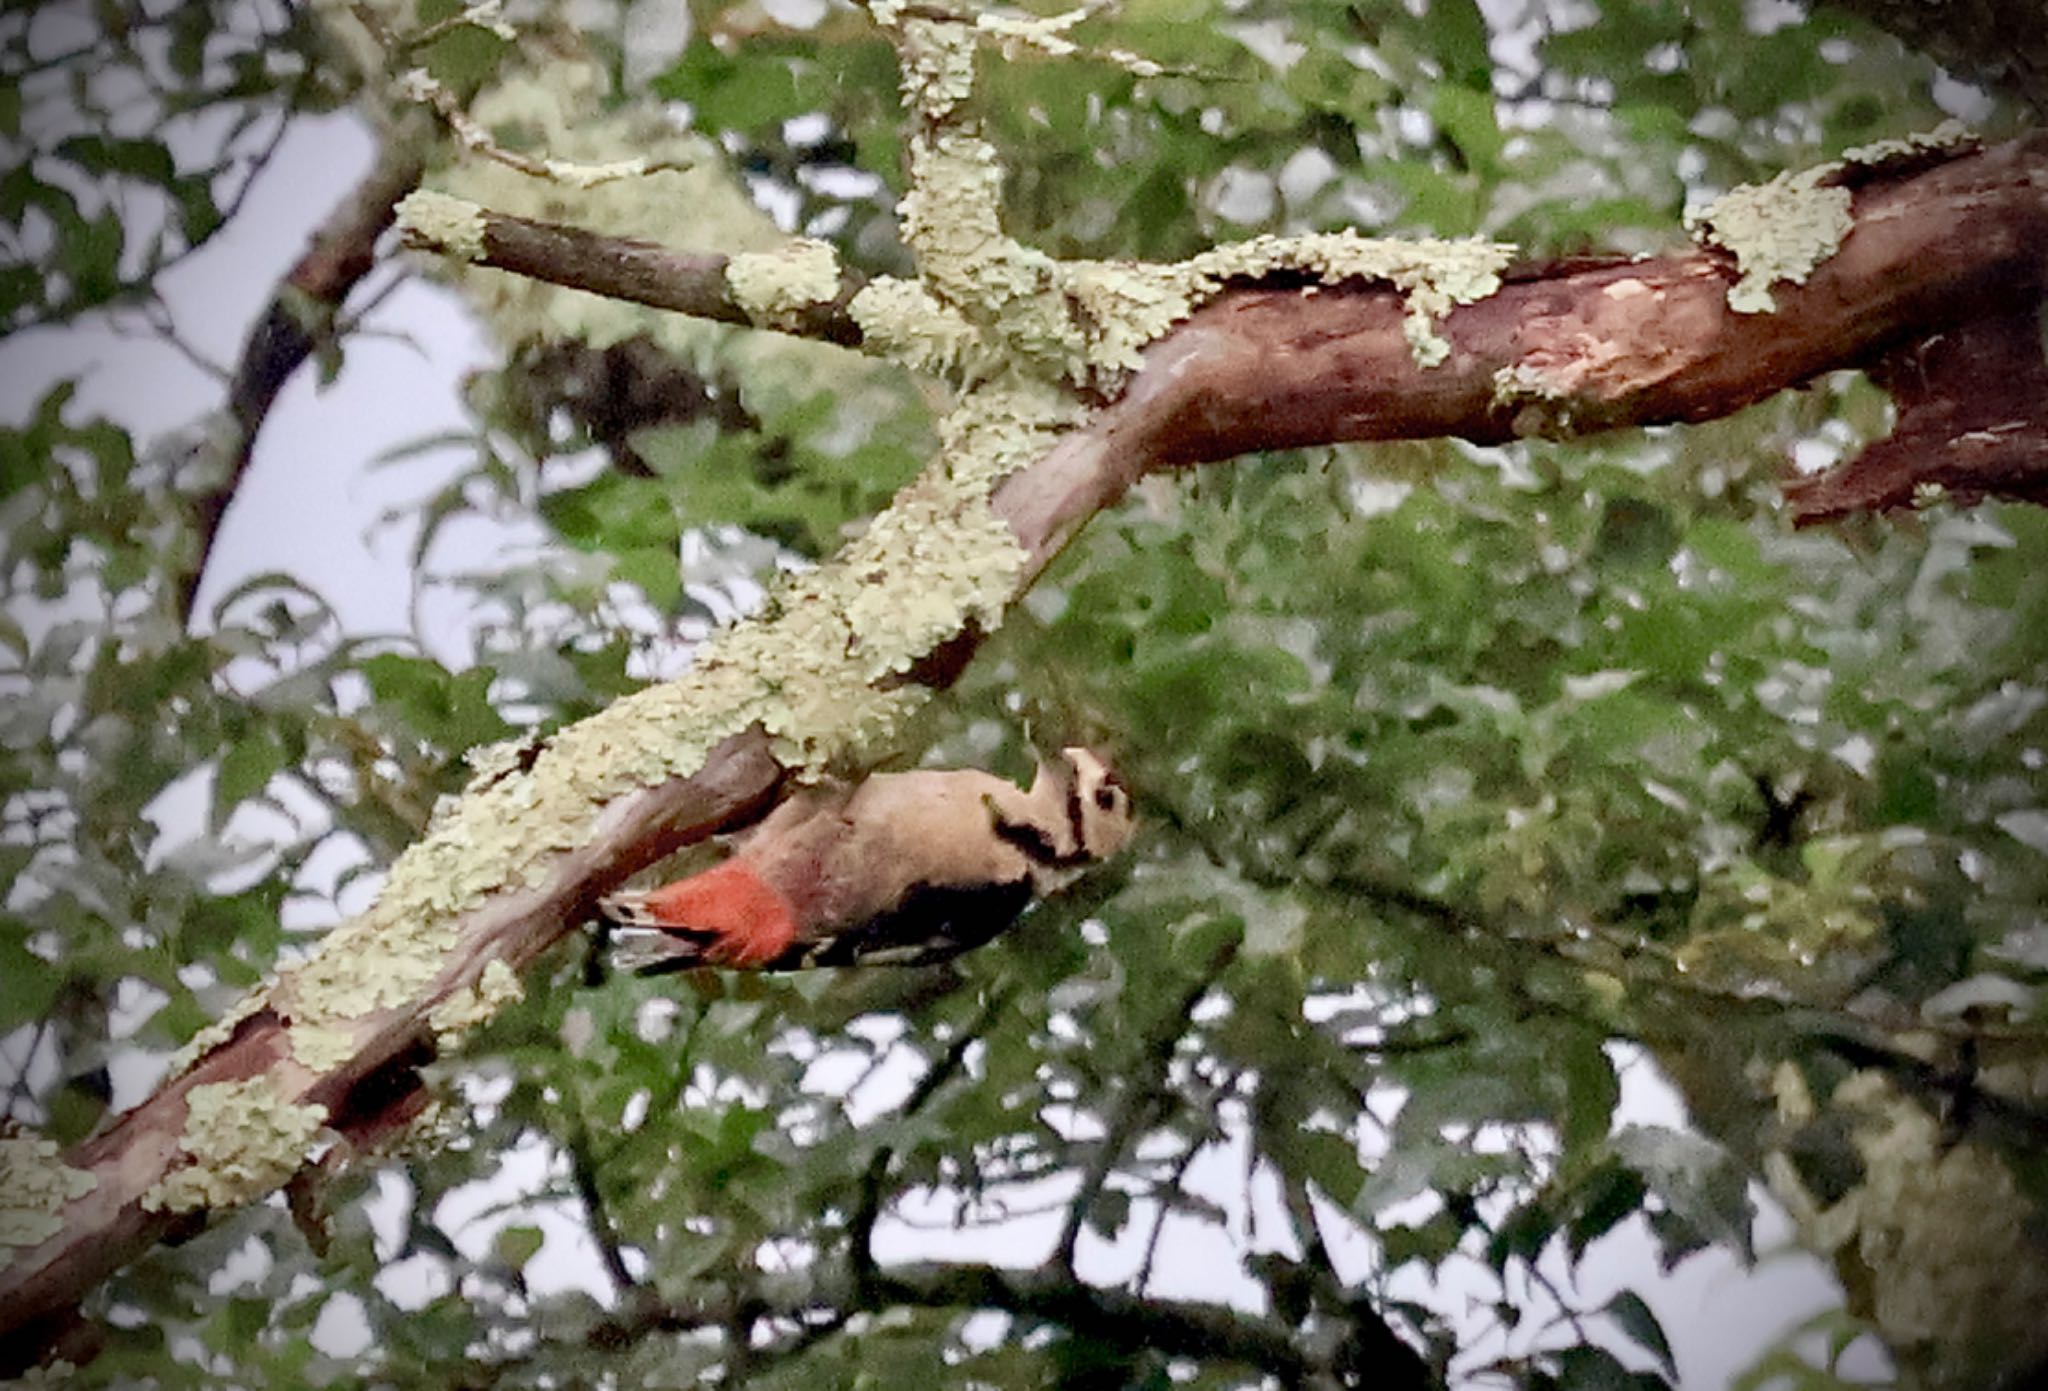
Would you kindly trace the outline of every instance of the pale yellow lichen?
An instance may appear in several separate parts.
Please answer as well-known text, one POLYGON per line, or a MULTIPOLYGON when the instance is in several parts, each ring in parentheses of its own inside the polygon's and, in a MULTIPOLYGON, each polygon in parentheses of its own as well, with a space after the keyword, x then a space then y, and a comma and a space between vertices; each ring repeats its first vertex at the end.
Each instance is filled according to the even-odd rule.
POLYGON ((1000 353, 987 343, 980 331, 956 310, 937 301, 916 281, 880 276, 861 289, 849 304, 849 312, 862 331, 865 349, 915 370, 937 376, 976 377, 999 362, 1000 353))
POLYGON ((863 293, 852 306, 871 350, 893 353, 913 365, 978 370, 995 354, 1006 353, 1077 386, 1102 389, 1137 367, 1141 350, 1234 279, 1254 280, 1281 271, 1307 272, 1328 285, 1356 279, 1390 282, 1407 298, 1405 334, 1417 363, 1435 367, 1451 353, 1436 324, 1451 308, 1492 294, 1514 248, 1478 241, 1382 241, 1344 232, 1291 237, 1266 236, 1218 248, 1178 264, 1062 263, 1005 235, 1000 218, 1003 169, 997 152, 958 108, 972 93, 977 42, 990 38, 1062 55, 1074 50, 1064 33, 1086 15, 1078 11, 1048 19, 981 16, 948 20, 883 5, 871 10, 878 22, 895 31, 906 102, 922 117, 910 139, 910 187, 898 208, 904 241, 917 256, 922 296, 893 286, 863 293), (951 314, 923 327, 914 321, 928 301, 951 314))
POLYGON ((496 890, 542 883, 562 852, 587 843, 606 804, 622 794, 698 770, 716 744, 757 724, 772 737, 778 758, 805 775, 887 737, 924 698, 915 682, 883 688, 971 619, 992 630, 1013 594, 1023 558, 1014 537, 988 506, 988 496, 1003 474, 1042 453, 1073 410, 1055 388, 1022 381, 989 386, 946 422, 939 457, 834 562, 789 577, 770 594, 761 617, 725 630, 703 645, 692 668, 679 679, 643 690, 554 735, 534 754, 479 787, 399 858, 371 911, 334 931, 274 992, 275 1005, 296 1025, 333 1024, 416 999, 432 985, 458 939, 460 915, 496 890))
POLYGON ((1953 120, 1928 133, 1859 147, 1845 152, 1842 159, 1802 170, 1784 172, 1763 185, 1737 187, 1686 218, 1686 226, 1701 244, 1719 246, 1735 255, 1740 278, 1727 294, 1730 307, 1740 313, 1770 312, 1777 306, 1770 287, 1779 281, 1800 284, 1835 252, 1852 227, 1852 194, 1842 181, 1853 169, 1871 169, 1970 144, 1975 136, 1953 120))
POLYGON ((1140 350, 1235 280, 1252 281, 1283 271, 1303 272, 1330 286, 1354 280, 1386 282, 1402 292, 1409 308, 1403 331, 1418 366, 1437 366, 1447 359, 1452 348, 1437 330, 1437 321, 1453 307, 1487 297, 1500 287, 1500 273, 1516 254, 1513 245, 1480 241, 1369 239, 1349 230, 1288 237, 1267 235, 1217 247, 1175 265, 1157 266, 1089 262, 1072 266, 1063 283, 1092 325, 1085 359, 1097 370, 1121 371, 1137 367, 1140 350))
POLYGON ((55 1142, 36 1136, 0 1137, 0 1258, 13 1251, 32 1249, 62 1230, 61 1210, 70 1202, 92 1191, 98 1184, 93 1173, 69 1166, 60 1160, 61 1149, 55 1142))
POLYGON ((618 180, 639 178, 650 172, 652 165, 644 156, 602 162, 588 163, 549 157, 541 162, 548 177, 578 190, 585 190, 618 180))
POLYGON ((534 732, 517 737, 475 746, 464 753, 463 762, 471 772, 464 791, 473 791, 529 764, 543 742, 534 732))
POLYGON ((1735 254, 1740 277, 1727 294, 1730 307, 1740 313, 1770 312, 1777 307, 1770 286, 1781 281, 1802 285, 1814 268, 1831 256, 1852 225, 1850 190, 1822 182, 1828 167, 1781 174, 1765 185, 1733 188, 1686 222, 1701 243, 1718 245, 1735 254))
POLYGON ((1482 299, 1499 289, 1501 273, 1517 250, 1512 245, 1474 240, 1419 239, 1411 241, 1365 238, 1346 228, 1340 232, 1291 237, 1261 237, 1215 249, 1195 258, 1203 299, 1214 292, 1209 286, 1233 277, 1265 275, 1283 269, 1311 272, 1330 285, 1353 279, 1387 282, 1402 292, 1409 306, 1403 332, 1419 366, 1436 366, 1448 358, 1451 346, 1436 332, 1436 321, 1454 307, 1482 299))
MULTIPOLYGON (((1026 48, 1054 58, 1070 57, 1083 51, 1067 34, 1092 15, 1086 7, 1048 16, 1012 15, 965 9, 947 17, 926 9, 914 10, 897 0, 869 5, 870 16, 885 29, 899 29, 904 92, 909 103, 936 119, 944 118, 973 92, 972 60, 976 40, 992 42, 1008 56, 1026 48)), ((1139 77, 1155 77, 1165 71, 1158 63, 1121 49, 1094 50, 1094 54, 1139 77)))
POLYGON ((422 188, 410 193, 397 204, 397 222, 401 230, 421 243, 443 254, 465 261, 478 261, 485 255, 486 224, 483 209, 476 203, 443 193, 422 188))
POLYGON ((348 1028, 317 1024, 294 1024, 287 1032, 287 1038, 294 1058, 310 1070, 324 1073, 346 1062, 356 1054, 354 1032, 348 1028))
POLYGON ((523 990, 518 978, 502 960, 493 959, 485 965, 476 984, 453 992, 429 1013, 428 1023, 444 1048, 455 1048, 469 1031, 489 1020, 502 1007, 523 997, 523 990))
POLYGON ((1492 378, 1494 405, 1503 407, 1534 402, 1546 402, 1558 400, 1563 394, 1544 374, 1539 367, 1525 361, 1498 368, 1492 378))
POLYGON ((871 7, 871 16, 883 27, 896 29, 901 88, 906 105, 936 122, 952 116, 956 107, 971 95, 974 84, 975 47, 970 30, 955 21, 904 17, 898 7, 871 7))
POLYGON ((1930 131, 1911 133, 1906 136, 1881 140, 1844 150, 1837 167, 1853 166, 1871 170, 1912 163, 1931 154, 1958 152, 1976 147, 1981 140, 1965 123, 1951 118, 1930 131))
POLYGON ((292 1103, 281 1096, 267 1076, 194 1086, 186 1096, 187 1116, 178 1144, 191 1161, 166 1173, 141 1199, 146 1210, 184 1211, 237 1204, 270 1192, 297 1171, 328 1114, 322 1105, 292 1103))
POLYGON ((1864 1171, 1860 1182, 1830 1206, 1818 1203, 1785 1153, 1768 1155, 1766 1175, 1811 1248, 1831 1254, 1845 1272, 1845 1284, 1920 1385, 1960 1388, 1990 1385, 2013 1367, 2029 1365, 2048 1352, 2048 1329, 2038 1315, 2048 1304, 2048 1267, 2041 1262, 2039 1239, 2019 1217, 2032 1206, 2004 1161, 1984 1145, 1945 1134, 1941 1120, 1901 1092, 1884 1073, 1865 1070, 1836 1086, 1827 1108, 1847 1121, 1864 1171))
POLYGON ((1057 288, 1058 265, 1051 256, 1003 234, 999 216, 1003 169, 993 145, 970 130, 944 128, 912 139, 909 152, 910 187, 898 205, 901 235, 916 255, 921 280, 934 295, 973 321, 991 329, 1015 350, 1038 362, 1059 361, 1068 355, 1078 327, 1057 288))
MULTIPOLYGON (((1090 9, 1078 9, 1047 17, 1009 16, 988 12, 975 13, 972 21, 981 35, 994 40, 1007 56, 1027 47, 1050 57, 1063 58, 1083 53, 1081 45, 1066 37, 1067 32, 1091 16, 1090 9)), ((1091 56, 1106 60, 1137 77, 1158 77, 1166 71, 1160 64, 1126 50, 1110 48, 1086 50, 1091 56)))
POLYGON ((1552 437, 1570 432, 1573 414, 1571 396, 1548 377, 1541 367, 1529 362, 1517 362, 1496 370, 1493 376, 1493 403, 1496 408, 1513 411, 1511 428, 1518 437, 1552 437))
POLYGON ((727 263, 726 279, 735 300, 757 326, 792 330, 800 326, 805 312, 834 301, 840 290, 840 270, 835 250, 827 243, 801 238, 772 252, 734 254, 727 263))
POLYGON ((974 25, 981 35, 995 39, 1006 51, 1018 48, 1030 48, 1051 57, 1067 57, 1079 51, 1079 46, 1065 35, 1090 16, 1086 9, 1077 9, 1050 16, 1012 16, 989 12, 976 13, 973 17, 974 25))
POLYGON ((219 1019, 197 1031, 187 1043, 174 1052, 169 1062, 167 1076, 173 1078, 182 1075, 204 1054, 229 1040, 242 1022, 268 1005, 268 991, 275 982, 275 977, 266 977, 263 982, 238 999, 219 1019))

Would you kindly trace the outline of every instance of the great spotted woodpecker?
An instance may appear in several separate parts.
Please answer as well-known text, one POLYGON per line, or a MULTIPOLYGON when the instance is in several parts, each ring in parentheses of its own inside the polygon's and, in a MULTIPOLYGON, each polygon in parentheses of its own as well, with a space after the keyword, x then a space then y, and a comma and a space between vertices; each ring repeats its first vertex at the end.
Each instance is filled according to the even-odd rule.
POLYGON ((733 854, 710 869, 652 890, 618 893, 601 900, 601 912, 632 934, 620 942, 619 961, 648 974, 710 966, 780 970, 847 964, 918 964, 942 960, 992 940, 1034 900, 1067 886, 1088 866, 1121 850, 1135 826, 1129 793, 1103 760, 1086 748, 1068 747, 1052 762, 1041 762, 1029 791, 979 770, 877 774, 856 785, 828 784, 790 796, 759 824, 737 837, 733 854))

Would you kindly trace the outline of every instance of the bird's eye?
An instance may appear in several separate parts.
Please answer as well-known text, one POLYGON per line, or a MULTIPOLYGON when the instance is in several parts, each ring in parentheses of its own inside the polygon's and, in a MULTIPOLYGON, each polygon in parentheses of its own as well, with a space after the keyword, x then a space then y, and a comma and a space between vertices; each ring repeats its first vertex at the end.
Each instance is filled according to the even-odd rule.
POLYGON ((1107 786, 1097 788, 1094 799, 1099 809, 1106 811, 1112 811, 1117 807, 1118 797, 1114 789, 1107 786))

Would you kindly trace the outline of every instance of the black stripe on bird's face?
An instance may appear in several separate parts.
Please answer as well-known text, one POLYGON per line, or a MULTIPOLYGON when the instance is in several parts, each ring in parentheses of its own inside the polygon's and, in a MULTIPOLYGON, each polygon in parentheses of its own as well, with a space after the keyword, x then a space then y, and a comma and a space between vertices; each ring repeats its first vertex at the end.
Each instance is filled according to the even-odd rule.
MULTIPOLYGON (((1088 865, 1094 858, 1082 848, 1077 829, 1073 850, 1061 850, 1043 828, 1032 823, 1009 820, 997 812, 992 821, 994 832, 1000 839, 1016 848, 1035 864, 1052 869, 1072 869, 1088 865)), ((1078 790, 1070 789, 1068 807, 1070 821, 1079 817, 1078 790)))
POLYGON ((1082 779, 1078 777, 1069 777, 1066 783, 1066 816, 1070 830, 1071 844, 1075 847, 1074 854, 1080 858, 1075 862, 1084 863, 1090 858, 1085 849, 1087 842, 1085 792, 1082 779))

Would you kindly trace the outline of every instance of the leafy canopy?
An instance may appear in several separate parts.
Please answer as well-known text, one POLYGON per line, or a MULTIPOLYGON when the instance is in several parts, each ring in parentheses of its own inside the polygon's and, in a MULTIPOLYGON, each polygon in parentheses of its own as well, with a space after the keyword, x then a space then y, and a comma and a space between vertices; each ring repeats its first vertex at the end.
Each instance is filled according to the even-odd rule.
MULTIPOLYGON (((119 1316, 86 1385, 687 1384, 722 1367, 759 1385, 1248 1385, 1255 1368, 1029 1308, 968 1321, 980 1298, 888 1299, 845 1279, 870 1224, 883 1262, 921 1251, 1031 1265, 1070 1227, 1086 1279, 1164 1300, 1176 1241, 1216 1264, 1200 1283, 1290 1326, 1312 1315, 1364 1350, 1381 1319, 1458 1372, 1532 1386, 1658 1385, 1675 1375, 1663 1329, 1634 1291, 1588 1308, 1540 1283, 1640 1219, 1671 1262, 1708 1246, 1748 1254, 1751 1183, 1775 1121, 1747 1059, 1792 1056, 1821 1094, 1845 1066, 1800 1044, 1855 997, 1939 1023, 2039 992, 2048 853, 2044 764, 2048 522, 2005 507, 1793 536, 1776 511, 1780 462, 1797 448, 1844 449, 1884 428, 1876 392, 1847 376, 1706 427, 1480 452, 1450 442, 1272 455, 1153 485, 1077 542, 920 731, 934 759, 1024 774, 1031 740, 1092 739, 1112 751, 1139 791, 1149 830, 1128 863, 949 972, 619 980, 589 941, 565 946, 445 1075, 456 1139, 343 1178, 318 1253, 278 1207, 257 1208, 137 1264, 98 1298, 119 1316), (1671 1130, 1617 1118, 1618 1064, 1648 1052, 1674 1075, 1700 1128, 1671 1130), (576 1228, 623 1256, 563 1288, 576 1228)), ((69 408, 62 386, 0 444, 6 587, 0 1027, 25 1068, 9 1108, 67 1143, 103 1118, 111 1059, 172 1049, 360 893, 463 776, 470 747, 599 709, 780 564, 827 553, 929 450, 927 406, 907 382, 853 412, 835 391, 758 390, 716 350, 691 368, 726 407, 619 433, 562 393, 562 361, 530 354, 474 382, 476 464, 429 505, 413 561, 420 581, 474 592, 470 650, 448 664, 407 636, 351 635, 290 575, 252 578, 189 631, 168 599, 201 550, 172 457, 69 408), (453 578, 438 562, 441 525, 480 512, 539 526, 551 543, 531 565, 453 578), (204 802, 198 825, 159 821, 181 791, 204 802)), ((1762 27, 1734 0, 1486 15, 1469 0, 1407 5, 1132 0, 1083 35, 1174 68, 1147 82, 1084 60, 991 62, 982 107, 1011 164, 1011 230, 1058 255, 1169 257, 1258 230, 1337 227, 1514 238, 1538 253, 1667 244, 1687 197, 1931 121, 1927 76, 1881 36, 1818 16, 1762 27)), ((361 79, 305 40, 310 11, 207 27, 184 5, 56 58, 39 10, 6 14, 4 132, 38 152, 1 182, 0 217, 28 258, 4 279, 12 327, 123 303, 217 227, 231 173, 85 103, 75 133, 48 116, 89 78, 144 71, 163 113, 215 112, 233 129, 314 110, 361 79)), ((857 11, 696 3, 682 50, 618 101, 672 100, 805 230, 868 272, 905 270, 889 221, 902 161, 890 53, 857 11)), ((520 49, 471 36, 433 59, 453 85, 525 80, 520 49)), ((1841 1133, 1799 1150, 1811 1186, 1839 1193, 1860 1162, 1841 1133)), ((622 72, 645 71, 617 26, 587 36, 622 72)))

